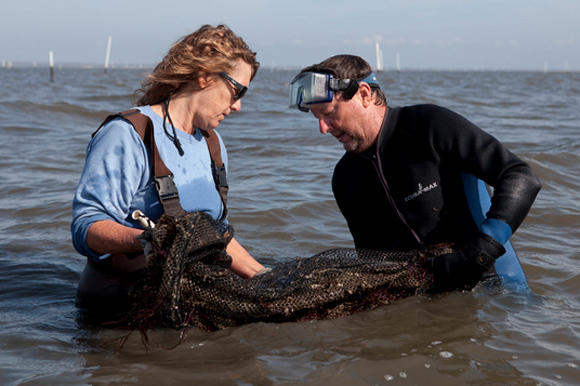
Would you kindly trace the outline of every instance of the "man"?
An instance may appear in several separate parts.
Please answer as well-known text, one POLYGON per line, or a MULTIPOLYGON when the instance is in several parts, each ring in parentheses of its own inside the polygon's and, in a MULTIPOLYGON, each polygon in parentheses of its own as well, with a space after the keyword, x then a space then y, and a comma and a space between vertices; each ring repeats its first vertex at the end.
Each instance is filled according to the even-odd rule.
POLYGON ((503 246, 524 220, 541 186, 531 167, 506 149, 499 141, 456 113, 435 104, 390 108, 369 64, 360 57, 349 55, 339 55, 304 69, 292 82, 290 107, 296 107, 303 111, 311 111, 318 120, 321 134, 330 133, 342 144, 346 152, 335 168, 332 185, 336 201, 347 222, 357 248, 381 250, 412 250, 443 242, 450 242, 460 246, 460 252, 443 255, 428 261, 427 266, 434 274, 434 291, 469 289, 476 285, 485 273, 494 274, 494 261, 506 252, 503 246), (464 184, 467 180, 476 181, 472 176, 482 180, 494 188, 492 204, 485 220, 478 226, 471 214, 464 184))

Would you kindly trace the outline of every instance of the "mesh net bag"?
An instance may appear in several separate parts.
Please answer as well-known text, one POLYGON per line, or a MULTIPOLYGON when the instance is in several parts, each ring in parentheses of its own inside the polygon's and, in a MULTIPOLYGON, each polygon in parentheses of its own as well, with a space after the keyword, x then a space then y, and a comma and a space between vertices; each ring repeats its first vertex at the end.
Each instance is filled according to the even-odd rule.
POLYGON ((142 237, 153 244, 153 250, 148 256, 148 267, 136 292, 136 301, 132 316, 139 328, 159 326, 178 328, 196 325, 207 330, 216 330, 257 322, 283 322, 333 318, 376 307, 426 290, 432 284, 432 276, 421 265, 428 256, 451 252, 451 246, 440 246, 428 252, 415 251, 405 252, 384 252, 347 248, 331 249, 307 258, 294 258, 279 264, 270 271, 248 280, 236 276, 227 269, 232 260, 224 250, 233 236, 232 228, 214 220, 208 214, 195 212, 180 218, 164 215, 154 228, 147 228, 142 237))

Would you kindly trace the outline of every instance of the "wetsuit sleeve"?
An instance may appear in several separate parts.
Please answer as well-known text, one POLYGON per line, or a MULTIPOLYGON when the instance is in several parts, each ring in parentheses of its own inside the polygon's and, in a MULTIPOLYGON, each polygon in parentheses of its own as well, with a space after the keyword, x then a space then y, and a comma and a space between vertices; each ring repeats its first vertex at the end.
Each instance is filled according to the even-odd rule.
POLYGON ((73 200, 73 219, 71 225, 71 230, 73 245, 80 254, 94 258, 99 256, 86 245, 86 237, 88 229, 94 222, 104 220, 111 220, 127 226, 131 226, 128 220, 132 202, 136 192, 146 186, 150 177, 150 173, 147 164, 148 160, 147 149, 132 126, 123 120, 116 119, 101 128, 87 146, 85 167, 82 173, 78 187, 73 200))
POLYGON ((517 230, 527 215, 541 187, 540 181, 529 165, 517 157, 495 138, 461 116, 447 109, 441 108, 435 115, 433 121, 433 139, 434 145, 442 157, 448 157, 449 161, 456 165, 460 165, 461 171, 469 173, 482 180, 495 189, 491 202, 491 207, 487 214, 486 226, 489 233, 500 232, 504 236, 495 236, 501 239, 509 236, 517 230), (509 225, 511 232, 504 229, 493 221, 499 221, 509 225))

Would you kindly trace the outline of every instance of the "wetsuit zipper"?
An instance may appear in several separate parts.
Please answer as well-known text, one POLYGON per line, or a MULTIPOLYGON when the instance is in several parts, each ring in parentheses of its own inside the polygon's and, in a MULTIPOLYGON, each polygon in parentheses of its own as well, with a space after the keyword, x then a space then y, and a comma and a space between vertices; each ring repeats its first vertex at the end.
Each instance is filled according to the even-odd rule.
POLYGON ((423 245, 420 239, 416 233, 408 224, 405 219, 403 215, 398 208, 395 203, 389 188, 382 168, 382 164, 380 161, 379 150, 377 146, 376 155, 375 153, 370 157, 363 156, 370 160, 377 173, 385 192, 389 202, 391 206, 395 211, 397 215, 401 221, 411 233, 420 246, 423 245))

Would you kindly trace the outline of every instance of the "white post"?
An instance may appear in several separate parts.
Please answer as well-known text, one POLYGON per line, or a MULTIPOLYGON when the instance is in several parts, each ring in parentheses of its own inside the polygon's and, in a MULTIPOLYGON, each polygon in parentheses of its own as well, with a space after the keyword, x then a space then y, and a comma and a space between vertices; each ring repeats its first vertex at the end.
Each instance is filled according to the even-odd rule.
POLYGON ((398 72, 402 71, 401 70, 400 67, 400 58, 399 53, 396 53, 396 67, 398 72))
POLYGON ((107 48, 106 55, 104 72, 106 75, 109 64, 110 52, 112 40, 112 37, 110 36, 109 35, 107 48))
POLYGON ((382 63, 382 52, 380 49, 379 42, 377 41, 375 46, 376 50, 376 61, 377 65, 376 67, 378 72, 382 71, 383 68, 382 63))
POLYGON ((377 72, 380 68, 379 57, 379 49, 380 51, 379 45, 379 41, 375 42, 376 60, 376 66, 377 72))
POLYGON ((54 82, 54 66, 53 53, 51 50, 49 53, 49 60, 50 70, 51 78, 51 82, 54 82))

